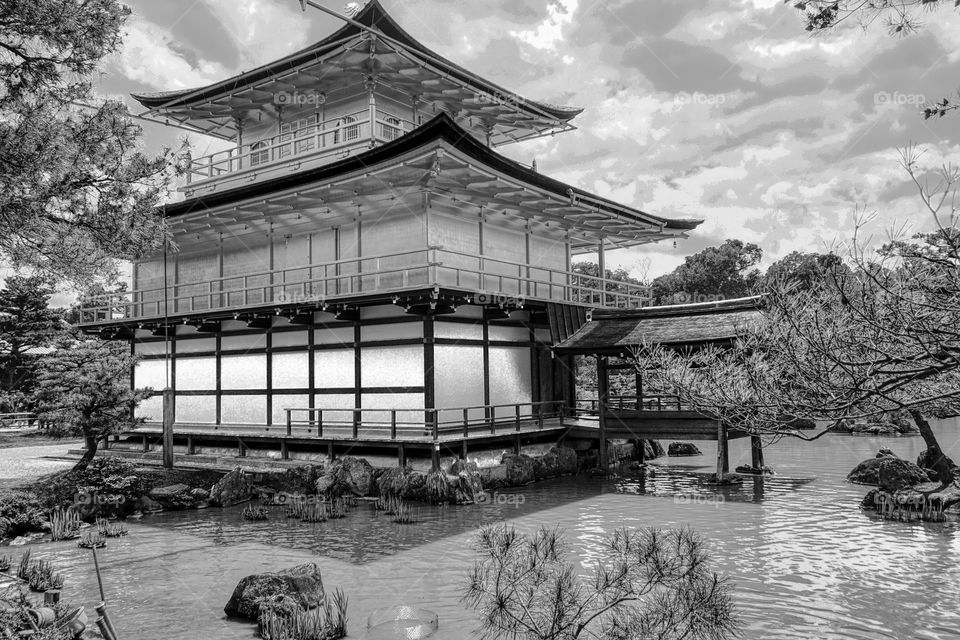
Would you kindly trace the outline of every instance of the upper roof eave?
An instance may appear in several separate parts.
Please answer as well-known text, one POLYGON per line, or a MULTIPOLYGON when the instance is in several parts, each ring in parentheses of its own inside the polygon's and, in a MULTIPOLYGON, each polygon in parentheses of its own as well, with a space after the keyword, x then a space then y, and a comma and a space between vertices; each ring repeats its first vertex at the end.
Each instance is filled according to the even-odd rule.
MULTIPOLYGON (((333 48, 339 43, 362 34, 360 27, 348 23, 330 35, 316 43, 278 60, 203 87, 169 91, 131 93, 132 97, 147 109, 169 108, 194 101, 208 99, 219 94, 258 82, 286 69, 292 69, 333 48)), ((422 45, 400 27, 396 21, 386 12, 378 0, 370 0, 352 20, 373 28, 402 43, 410 50, 432 59, 447 67, 449 74, 463 82, 494 94, 515 94, 471 72, 422 45)), ((583 108, 558 106, 518 97, 522 104, 565 122, 582 113, 583 108)))
POLYGON ((693 230, 702 223, 703 219, 673 219, 661 217, 608 200, 539 173, 531 168, 503 156, 483 144, 461 127, 447 114, 441 113, 425 124, 390 142, 356 155, 319 167, 245 185, 224 191, 205 194, 163 207, 164 216, 171 217, 190 213, 199 208, 208 209, 319 181, 332 179, 357 170, 367 169, 413 150, 442 140, 475 161, 531 185, 565 198, 573 194, 578 198, 590 200, 592 206, 614 215, 628 215, 645 224, 660 224, 664 230, 686 231, 693 230))

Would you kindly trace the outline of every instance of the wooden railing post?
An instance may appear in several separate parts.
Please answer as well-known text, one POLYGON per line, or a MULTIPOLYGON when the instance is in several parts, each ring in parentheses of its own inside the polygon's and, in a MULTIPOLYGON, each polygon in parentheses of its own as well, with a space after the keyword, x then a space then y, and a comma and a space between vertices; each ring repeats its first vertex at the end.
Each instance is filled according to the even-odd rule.
POLYGON ((287 437, 292 435, 292 409, 286 409, 286 433, 287 437))
POLYGON ((395 440, 397 437, 397 423, 396 410, 392 408, 391 413, 391 439, 395 440))
POLYGON ((515 422, 516 430, 518 433, 521 429, 521 411, 520 406, 518 403, 515 407, 515 422))
POLYGON ((439 430, 438 413, 436 409, 428 410, 429 417, 431 424, 431 430, 433 441, 437 442, 439 438, 439 430))
POLYGON ((322 437, 323 425, 323 410, 321 409, 316 410, 317 416, 317 433, 318 437, 322 437))

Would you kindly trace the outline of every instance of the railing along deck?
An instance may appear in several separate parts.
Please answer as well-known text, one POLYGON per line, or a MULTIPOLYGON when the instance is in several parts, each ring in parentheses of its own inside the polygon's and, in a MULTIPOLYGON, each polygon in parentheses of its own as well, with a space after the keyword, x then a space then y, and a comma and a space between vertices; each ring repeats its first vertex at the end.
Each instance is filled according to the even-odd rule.
POLYGON ((343 297, 372 292, 397 292, 412 288, 439 286, 492 295, 491 302, 497 302, 497 297, 567 302, 599 306, 602 295, 607 307, 636 308, 650 304, 649 287, 566 271, 513 263, 479 255, 433 247, 391 254, 345 259, 322 264, 298 266, 286 269, 224 276, 201 281, 87 297, 81 301, 81 322, 86 325, 120 320, 160 318, 164 315, 238 309, 273 304, 317 305, 343 297))
POLYGON ((501 435, 543 428, 546 420, 558 418, 561 426, 566 416, 572 415, 561 400, 537 402, 429 409, 311 408, 286 408, 286 436, 318 438, 338 438, 425 441, 438 441, 448 438, 470 438, 501 435))
POLYGON ((193 159, 187 174, 187 184, 191 185, 246 171, 263 169, 275 164, 292 160, 321 159, 326 156, 342 154, 358 147, 367 147, 373 142, 385 143, 394 140, 415 127, 414 123, 377 108, 372 124, 369 110, 365 109, 267 138, 259 139, 235 148, 218 152, 193 159))

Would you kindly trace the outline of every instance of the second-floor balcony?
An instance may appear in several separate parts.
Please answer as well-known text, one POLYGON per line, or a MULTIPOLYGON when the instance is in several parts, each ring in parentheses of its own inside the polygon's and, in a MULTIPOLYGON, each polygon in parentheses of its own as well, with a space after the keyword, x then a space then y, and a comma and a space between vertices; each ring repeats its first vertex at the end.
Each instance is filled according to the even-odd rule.
POLYGON ((478 302, 496 303, 504 298, 519 305, 528 300, 563 302, 592 307, 636 308, 650 305, 650 287, 566 271, 514 263, 483 256, 433 247, 391 254, 347 259, 326 263, 285 269, 224 276, 198 282, 188 282, 85 298, 81 304, 81 323, 85 325, 104 324, 127 320, 149 320, 171 315, 187 315, 208 312, 230 312, 272 305, 308 307, 373 293, 394 293, 431 287, 438 287, 473 294, 478 302))
POLYGON ((291 162, 322 164, 383 143, 389 142, 412 130, 415 124, 381 109, 375 109, 372 122, 370 109, 359 111, 323 121, 308 124, 277 135, 248 142, 237 147, 192 159, 185 178, 189 189, 215 180, 256 173, 269 173, 291 162))

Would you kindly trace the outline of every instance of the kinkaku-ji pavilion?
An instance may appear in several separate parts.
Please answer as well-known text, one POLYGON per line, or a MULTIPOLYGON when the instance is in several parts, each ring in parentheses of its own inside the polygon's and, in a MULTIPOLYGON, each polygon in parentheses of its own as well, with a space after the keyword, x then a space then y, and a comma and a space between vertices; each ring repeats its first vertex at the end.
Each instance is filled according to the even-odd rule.
POLYGON ((173 240, 163 251, 132 264, 132 285, 126 293, 87 299, 82 306, 83 329, 109 339, 125 340, 140 357, 132 384, 157 390, 137 411, 148 421, 130 432, 148 450, 158 439, 164 419, 173 427, 168 441, 187 454, 218 445, 290 458, 312 447, 333 454, 362 446, 407 455, 421 451, 466 453, 468 444, 532 437, 586 426, 576 420, 572 359, 578 348, 555 349, 583 329, 589 313, 640 313, 650 302, 647 288, 574 273, 571 262, 581 254, 597 254, 603 275, 606 251, 682 237, 701 221, 664 218, 602 198, 498 154, 499 146, 570 131, 580 110, 525 99, 439 56, 413 39, 373 0, 340 29, 310 47, 263 66, 201 88, 134 95, 148 118, 222 140, 226 150, 191 160, 181 200, 163 207, 173 240))

